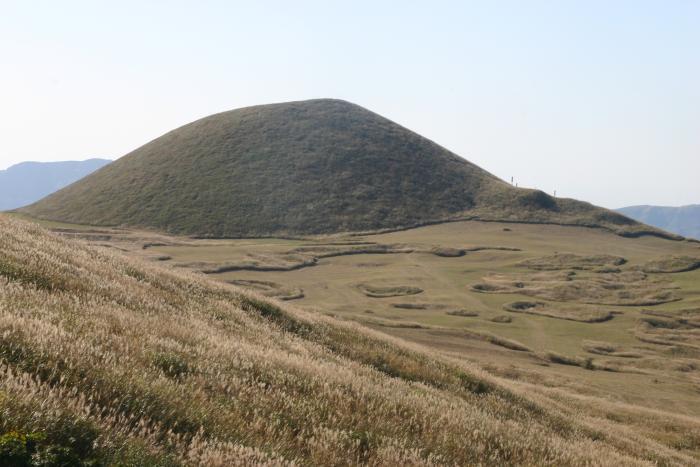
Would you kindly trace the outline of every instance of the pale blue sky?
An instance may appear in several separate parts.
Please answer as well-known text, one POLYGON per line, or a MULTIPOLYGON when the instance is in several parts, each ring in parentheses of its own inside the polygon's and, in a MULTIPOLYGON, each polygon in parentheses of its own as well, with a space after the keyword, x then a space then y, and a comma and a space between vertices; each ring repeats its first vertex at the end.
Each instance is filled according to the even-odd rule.
POLYGON ((62 160, 106 156, 115 158, 180 125, 212 113, 248 105, 332 96, 358 103, 428 137, 506 180, 513 175, 520 184, 610 207, 634 204, 700 204, 700 0, 632 1, 384 1, 261 1, 257 2, 171 1, 0 1, 0 169, 24 160, 62 160))

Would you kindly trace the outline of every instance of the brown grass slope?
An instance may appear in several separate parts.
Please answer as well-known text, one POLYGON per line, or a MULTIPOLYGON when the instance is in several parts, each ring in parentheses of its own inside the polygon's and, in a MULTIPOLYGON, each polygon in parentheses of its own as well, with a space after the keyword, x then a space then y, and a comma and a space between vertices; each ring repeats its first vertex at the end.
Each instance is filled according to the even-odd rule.
POLYGON ((573 200, 555 199, 540 191, 515 188, 429 140, 359 106, 341 100, 322 99, 243 108, 210 116, 167 133, 92 175, 22 210, 40 218, 81 224, 144 227, 175 233, 211 237, 246 237, 392 229, 466 217, 493 220, 568 223, 607 227, 622 233, 660 232, 613 212, 573 200))
POLYGON ((700 423, 693 418, 615 407, 605 401, 586 402, 557 391, 505 382, 475 368, 355 325, 308 313, 188 273, 174 271, 58 237, 37 226, 0 216, 0 460, 10 447, 44 456, 63 456, 72 465, 245 465, 257 464, 388 465, 595 465, 694 464, 692 447, 677 447, 668 432, 698 433, 700 423), (611 416, 622 409, 625 417, 611 416))

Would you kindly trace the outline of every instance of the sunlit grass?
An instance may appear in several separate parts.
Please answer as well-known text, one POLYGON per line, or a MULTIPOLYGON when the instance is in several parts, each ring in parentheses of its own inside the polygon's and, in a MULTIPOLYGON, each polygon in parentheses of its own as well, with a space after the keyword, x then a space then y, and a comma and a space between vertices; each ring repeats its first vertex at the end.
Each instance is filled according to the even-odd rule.
POLYGON ((566 394, 558 390, 504 381, 475 367, 346 322, 311 313, 186 272, 172 270, 66 240, 36 226, 2 216, 0 220, 0 433, 42 437, 40 451, 59 450, 87 464, 96 460, 106 464, 149 465, 157 464, 222 465, 290 462, 329 465, 485 464, 568 465, 595 464, 637 465, 652 462, 693 464, 697 453, 692 435, 700 429, 697 419, 626 407, 620 422, 607 417, 624 410, 615 404, 566 394), (654 420, 653 430, 641 422, 654 420))

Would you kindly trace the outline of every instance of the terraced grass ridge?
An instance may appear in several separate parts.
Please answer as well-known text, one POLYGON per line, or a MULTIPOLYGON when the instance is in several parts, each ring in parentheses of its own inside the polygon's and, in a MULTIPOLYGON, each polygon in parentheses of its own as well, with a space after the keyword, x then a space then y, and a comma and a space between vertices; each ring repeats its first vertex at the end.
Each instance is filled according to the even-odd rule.
POLYGON ((698 433, 697 419, 568 394, 558 389, 500 379, 476 367, 368 329, 319 314, 311 314, 230 285, 209 281, 203 276, 170 269, 54 235, 35 225, 0 215, 0 460, 10 465, 311 465, 693 465, 693 448, 678 443, 677 434, 698 433))
POLYGON ((401 228, 460 218, 572 224, 604 227, 625 235, 666 234, 616 213, 576 200, 554 198, 541 191, 515 188, 426 138, 361 107, 341 100, 322 99, 243 108, 210 116, 167 133, 86 178, 22 210, 37 218, 89 225, 142 227, 180 234, 208 237, 251 237, 291 234, 312 234, 401 228))

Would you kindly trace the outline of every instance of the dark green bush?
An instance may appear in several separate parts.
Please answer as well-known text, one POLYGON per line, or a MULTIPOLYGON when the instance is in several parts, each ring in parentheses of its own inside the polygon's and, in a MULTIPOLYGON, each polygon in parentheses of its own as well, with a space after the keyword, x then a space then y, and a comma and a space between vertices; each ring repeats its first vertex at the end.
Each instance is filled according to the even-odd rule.
POLYGON ((36 448, 37 436, 33 434, 27 435, 14 431, 12 431, 0 436, 0 465, 7 467, 22 467, 31 465, 31 457, 36 448))
POLYGON ((35 467, 69 467, 85 465, 97 465, 92 462, 86 463, 82 462, 75 452, 69 448, 55 445, 51 445, 43 449, 37 451, 32 457, 31 465, 35 467))
POLYGON ((4 467, 59 467, 92 466, 100 465, 95 461, 85 458, 79 454, 86 456, 92 453, 92 439, 88 447, 80 444, 85 438, 77 440, 71 436, 69 440, 75 447, 49 443, 45 433, 24 433, 17 431, 9 431, 0 437, 0 465, 4 467))

